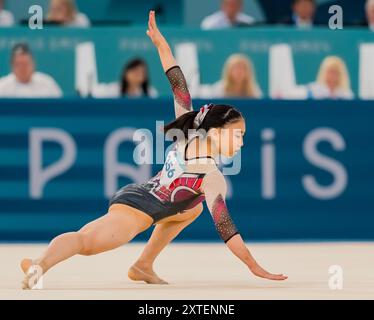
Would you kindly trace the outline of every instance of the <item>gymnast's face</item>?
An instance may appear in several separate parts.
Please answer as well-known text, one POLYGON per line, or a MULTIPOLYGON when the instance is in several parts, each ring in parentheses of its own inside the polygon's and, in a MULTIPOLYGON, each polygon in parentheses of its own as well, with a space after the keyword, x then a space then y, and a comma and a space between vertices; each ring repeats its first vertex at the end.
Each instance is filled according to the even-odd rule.
POLYGON ((216 150, 218 150, 218 153, 226 157, 232 157, 240 150, 243 145, 243 137, 246 131, 245 120, 242 118, 226 125, 222 128, 216 128, 212 129, 211 135, 216 150))

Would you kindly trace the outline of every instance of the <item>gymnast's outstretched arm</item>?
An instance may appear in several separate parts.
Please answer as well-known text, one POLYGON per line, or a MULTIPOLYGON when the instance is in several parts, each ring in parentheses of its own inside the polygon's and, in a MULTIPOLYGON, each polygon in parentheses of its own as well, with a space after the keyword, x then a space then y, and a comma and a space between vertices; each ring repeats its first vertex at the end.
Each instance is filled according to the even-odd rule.
POLYGON ((163 68, 170 83, 173 92, 174 98, 175 114, 177 118, 185 113, 193 110, 192 105, 191 98, 184 75, 177 63, 167 42, 159 30, 156 23, 154 11, 150 11, 149 16, 147 35, 148 35, 156 47, 158 51, 163 68))
POLYGON ((263 269, 256 261, 247 248, 236 227, 229 213, 225 202, 226 190, 227 189, 225 180, 221 172, 217 170, 215 170, 205 175, 202 186, 204 192, 207 205, 213 218, 216 229, 220 236, 232 253, 245 263, 252 273, 256 276, 272 280, 283 280, 287 279, 287 276, 280 274, 272 274, 263 269))

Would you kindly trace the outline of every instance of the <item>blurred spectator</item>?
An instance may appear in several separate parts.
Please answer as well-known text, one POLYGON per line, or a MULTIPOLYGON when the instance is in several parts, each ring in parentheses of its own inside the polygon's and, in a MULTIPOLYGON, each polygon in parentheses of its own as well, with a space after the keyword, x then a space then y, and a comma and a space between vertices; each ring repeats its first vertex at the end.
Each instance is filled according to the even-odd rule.
POLYGON ((56 23, 66 26, 75 27, 90 27, 90 22, 86 15, 78 11, 74 0, 51 0, 50 5, 47 21, 51 22, 56 23))
POLYGON ((367 21, 368 26, 371 31, 374 31, 374 0, 367 0, 365 8, 366 13, 367 21))
POLYGON ((241 0, 221 0, 221 10, 211 15, 204 18, 201 24, 201 29, 220 29, 233 27, 250 25, 255 22, 254 18, 241 12, 242 11, 243 1, 241 0))
POLYGON ((143 96, 148 97, 156 97, 158 94, 155 88, 151 87, 149 83, 148 67, 145 61, 141 59, 137 58, 127 63, 122 72, 121 81, 120 93, 122 96, 135 97, 139 97, 143 96))
POLYGON ((262 93, 256 81, 255 70, 251 61, 248 57, 242 54, 233 54, 227 59, 223 68, 222 79, 216 83, 210 86, 204 85, 201 89, 199 95, 200 97, 211 98, 236 97, 249 98, 262 98, 262 93))
POLYGON ((292 0, 292 16, 284 20, 283 19, 283 23, 291 25, 295 25, 298 28, 310 28, 315 24, 314 18, 316 7, 315 0, 292 0))
POLYGON ((149 97, 154 98, 158 96, 158 92, 155 88, 151 86, 149 82, 148 67, 145 61, 139 58, 136 58, 131 60, 123 67, 119 83, 99 84, 95 84, 93 92, 93 96, 98 98, 109 97, 134 97, 132 98, 141 97, 149 97))
POLYGON ((8 27, 14 25, 14 18, 11 12, 4 10, 4 0, 0 0, 0 27, 8 27))
POLYGON ((45 98, 50 97, 61 97, 62 93, 58 85, 49 75, 38 72, 35 71, 35 63, 31 52, 27 44, 20 43, 15 45, 12 50, 11 59, 11 63, 12 73, 6 76, 0 78, 0 97, 16 97, 23 98, 32 97, 37 98, 41 97, 45 98))
POLYGON ((336 56, 327 56, 323 61, 320 67, 316 82, 308 85, 308 93, 311 98, 318 99, 353 99, 354 96, 350 86, 350 80, 346 65, 342 59, 336 56))

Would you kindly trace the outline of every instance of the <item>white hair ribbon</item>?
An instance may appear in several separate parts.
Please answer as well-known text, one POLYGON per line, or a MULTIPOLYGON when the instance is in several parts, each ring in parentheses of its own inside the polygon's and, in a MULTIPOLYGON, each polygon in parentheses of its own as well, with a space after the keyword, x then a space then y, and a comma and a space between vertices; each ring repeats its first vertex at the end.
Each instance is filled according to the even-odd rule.
POLYGON ((195 117, 194 122, 194 128, 197 129, 202 123, 203 122, 206 115, 213 106, 212 104, 207 104, 201 107, 199 112, 198 113, 195 117))

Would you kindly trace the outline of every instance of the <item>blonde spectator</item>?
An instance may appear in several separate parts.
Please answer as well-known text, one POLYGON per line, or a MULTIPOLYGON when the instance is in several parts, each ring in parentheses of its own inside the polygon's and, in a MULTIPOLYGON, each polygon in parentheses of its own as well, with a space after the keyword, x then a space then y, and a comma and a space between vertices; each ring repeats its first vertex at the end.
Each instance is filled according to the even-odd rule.
POLYGON ((50 5, 49 12, 47 17, 48 21, 60 24, 65 26, 76 27, 90 27, 90 22, 86 15, 79 12, 77 8, 74 0, 51 0, 50 5))
POLYGON ((208 98, 238 97, 247 98, 262 98, 262 93, 256 81, 255 70, 251 60, 246 55, 240 54, 232 54, 226 61, 223 70, 221 80, 212 85, 202 85, 197 96, 208 98))
POLYGON ((319 70, 316 82, 309 85, 308 87, 310 96, 315 99, 353 99, 354 96, 351 89, 349 76, 346 65, 342 59, 336 56, 328 56, 322 62, 319 70))
POLYGON ((9 27, 14 25, 14 18, 12 14, 12 13, 4 9, 4 0, 0 0, 0 27, 9 27))

